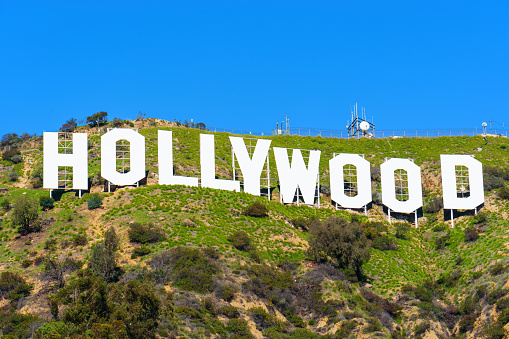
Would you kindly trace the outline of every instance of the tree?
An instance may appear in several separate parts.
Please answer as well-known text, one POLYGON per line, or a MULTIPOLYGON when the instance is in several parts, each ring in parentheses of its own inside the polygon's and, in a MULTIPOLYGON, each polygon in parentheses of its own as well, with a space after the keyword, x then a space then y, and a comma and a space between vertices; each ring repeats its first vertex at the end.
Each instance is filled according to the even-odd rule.
POLYGON ((72 118, 68 120, 61 126, 60 131, 65 132, 72 132, 76 129, 77 125, 77 122, 75 118, 72 118))
POLYGON ((195 127, 196 128, 202 130, 206 130, 206 126, 205 124, 200 122, 201 123, 197 123, 195 127))
POLYGON ((17 147, 21 140, 20 139, 16 133, 7 133, 9 134, 5 134, 2 138, 2 141, 0 142, 0 146, 4 147, 6 146, 17 147))
POLYGON ((13 225, 18 226, 18 230, 21 235, 25 235, 31 232, 35 231, 40 230, 40 224, 38 221, 38 213, 39 205, 38 201, 34 198, 27 195, 23 195, 18 198, 14 204, 13 211, 12 219, 13 225))
POLYGON ((92 126, 96 125, 98 126, 103 123, 107 122, 107 112, 102 111, 94 114, 93 115, 86 118, 86 122, 91 124, 92 126))
POLYGON ((360 280, 363 276, 362 265, 370 259, 370 244, 360 224, 356 221, 348 222, 344 219, 333 216, 323 222, 312 224, 309 235, 309 252, 316 260, 323 261, 331 261, 340 268, 348 269, 349 268, 353 269, 360 280))
POLYGON ((115 272, 117 267, 116 262, 116 253, 119 243, 119 239, 113 227, 109 227, 111 228, 105 232, 104 241, 99 242, 93 249, 90 261, 89 267, 93 270, 96 275, 101 277, 107 281, 112 281, 116 279, 115 272))

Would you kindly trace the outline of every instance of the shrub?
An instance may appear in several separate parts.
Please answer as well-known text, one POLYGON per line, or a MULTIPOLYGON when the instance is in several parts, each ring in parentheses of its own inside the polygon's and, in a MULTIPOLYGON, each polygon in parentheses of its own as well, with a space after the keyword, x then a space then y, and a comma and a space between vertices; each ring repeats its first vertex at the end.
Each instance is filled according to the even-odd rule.
POLYGON ((20 151, 17 149, 10 149, 2 154, 2 159, 6 161, 10 161, 13 163, 18 163, 22 161, 22 159, 20 151))
POLYGON ((87 201, 87 205, 89 210, 92 210, 98 208, 102 205, 103 197, 100 195, 96 193, 97 194, 92 194, 87 201))
POLYGON ((483 178, 484 188, 485 191, 491 191, 494 189, 502 187, 505 185, 504 179, 500 177, 496 176, 490 175, 485 174, 483 178))
POLYGON ((404 223, 400 223, 396 225, 396 230, 395 237, 399 239, 406 240, 408 240, 407 231, 408 233, 409 227, 404 223))
POLYGON ((442 210, 443 208, 443 201, 442 197, 438 196, 434 196, 436 197, 432 197, 429 201, 424 204, 423 211, 426 213, 436 213, 442 210))
POLYGON ((465 234, 464 238, 465 242, 467 242, 476 241, 478 237, 478 232, 476 228, 472 227, 469 227, 465 229, 465 234))
POLYGON ((9 210, 10 208, 10 200, 9 202, 8 198, 5 198, 0 201, 0 207, 4 209, 5 210, 9 210))
MULTIPOLYGON (((72 280, 63 288, 54 294, 49 295, 48 299, 52 306, 53 315, 58 315, 59 308, 63 308, 62 320, 65 324, 67 329, 71 329, 73 333, 68 337, 77 338, 139 338, 156 339, 155 332, 157 328, 157 321, 163 303, 156 293, 153 285, 145 281, 132 280, 125 283, 120 282, 107 285, 102 278, 94 276, 89 269, 78 271, 76 278, 72 280)), ((54 336, 59 339, 62 336, 54 336)))
POLYGON ((220 285, 216 290, 216 296, 228 302, 230 302, 234 299, 235 295, 238 291, 237 290, 234 286, 227 284, 223 284, 225 285, 220 285))
MULTIPOLYGON (((178 247, 171 250, 162 256, 165 260, 172 268, 172 274, 175 285, 183 289, 195 291, 201 293, 211 292, 213 289, 213 277, 220 271, 219 266, 203 254, 200 250, 194 248, 178 247)), ((158 267, 157 263, 164 264, 159 258, 154 258, 151 263, 152 267, 158 267)), ((162 266, 160 269, 165 270, 162 266)))
POLYGON ((57 243, 56 239, 49 239, 44 242, 44 249, 49 250, 51 251, 56 249, 56 245, 57 243))
POLYGON ((314 216, 306 218, 307 217, 300 217, 293 219, 290 220, 290 222, 294 227, 302 229, 304 231, 309 231, 311 224, 315 222, 319 222, 318 217, 314 216))
POLYGON ((443 285, 447 287, 451 287, 455 285, 458 281, 458 279, 462 276, 461 272, 457 270, 453 270, 452 272, 441 275, 439 279, 438 278, 437 283, 443 285))
POLYGON ((236 232, 228 237, 228 240, 232 243, 235 248, 241 251, 248 252, 250 251, 251 247, 252 240, 248 234, 244 231, 236 231, 236 232))
POLYGON ((382 196, 381 192, 375 191, 373 191, 372 196, 372 200, 374 204, 378 205, 382 205, 382 196))
POLYGON ((7 296, 11 300, 16 300, 22 297, 26 296, 30 294, 31 286, 29 286, 24 278, 19 274, 7 271, 5 271, 0 274, 0 297, 7 296))
POLYGON ((38 339, 42 339, 32 335, 34 330, 44 322, 43 320, 31 314, 23 314, 18 312, 14 312, 13 307, 3 307, 0 310, 0 333, 4 332, 3 333, 2 339, 26 339, 31 338, 38 339))
POLYGON ((219 259, 221 256, 221 254, 216 248, 212 247, 206 247, 202 249, 202 252, 208 257, 212 259, 219 259))
POLYGON ((444 235, 436 238, 435 239, 435 246, 437 250, 441 250, 445 248, 449 243, 450 238, 450 234, 448 233, 444 235))
POLYGON ((504 272, 506 268, 504 264, 502 262, 498 262, 495 264, 488 268, 490 269, 489 270, 490 274, 494 276, 497 275, 498 275, 504 272))
POLYGON ((229 338, 239 338, 249 339, 253 338, 246 320, 240 319, 230 319, 227 323, 227 331, 233 334, 233 336, 229 338))
POLYGON ((53 198, 49 197, 40 197, 39 204, 42 208, 44 210, 48 210, 53 208, 55 200, 53 198))
POLYGON ((244 213, 246 216, 257 217, 265 217, 268 215, 268 211, 267 207, 263 204, 259 202, 254 202, 245 209, 244 213))
POLYGON ((26 268, 27 268, 32 265, 32 260, 28 259, 24 259, 21 263, 21 267, 26 268))
POLYGON ((17 172, 13 171, 14 172, 10 172, 8 175, 9 180, 13 182, 16 182, 19 177, 19 174, 17 172))
POLYGON ((76 260, 72 258, 67 258, 61 255, 59 256, 54 256, 48 255, 46 259, 46 264, 44 268, 44 273, 45 277, 49 278, 57 283, 59 288, 64 287, 65 283, 64 275, 68 272, 76 271, 83 265, 82 262, 76 260))
POLYGON ((394 251, 398 249, 397 243, 387 235, 380 235, 374 239, 372 243, 372 247, 378 249, 382 251, 389 250, 394 250, 394 251))
POLYGON ((487 212, 482 211, 484 212, 478 212, 477 215, 475 215, 473 219, 473 223, 476 225, 482 225, 489 221, 487 212))
POLYGON ((129 225, 128 234, 129 240, 132 242, 144 244, 158 242, 166 239, 166 235, 162 229, 153 226, 153 224, 148 224, 134 223, 129 225))
POLYGON ((151 249, 147 246, 145 245, 143 245, 139 247, 135 247, 131 256, 132 259, 139 257, 141 257, 149 254, 150 252, 151 254, 151 249))
POLYGON ((118 274, 116 262, 116 253, 119 243, 119 239, 113 227, 109 227, 111 228, 105 232, 104 240, 96 244, 91 255, 89 266, 95 274, 107 281, 113 281, 118 278, 118 274))
POLYGON ((38 212, 39 206, 35 198, 31 197, 27 195, 21 195, 16 201, 14 205, 13 211, 12 220, 13 225, 18 226, 18 231, 21 235, 25 235, 32 232, 40 230, 40 223, 36 222, 38 219, 38 212))
POLYGON ((83 246, 87 244, 88 242, 87 236, 84 234, 74 234, 72 238, 72 242, 74 246, 83 246))
POLYGON ((506 185, 500 189, 497 194, 500 199, 509 200, 509 186, 507 185, 506 185))
POLYGON ((236 307, 229 305, 227 305, 222 307, 217 311, 220 313, 228 317, 229 318, 238 318, 240 314, 238 309, 236 307))
POLYGON ((348 222, 344 219, 333 216, 323 222, 314 224, 309 233, 309 246, 308 253, 318 261, 326 261, 330 260, 340 268, 351 268, 355 271, 358 278, 363 277, 362 270, 362 265, 370 259, 370 245, 366 236, 360 224, 356 221, 348 222))
POLYGON ((284 325, 276 317, 269 314, 264 309, 260 307, 256 307, 249 310, 256 325, 263 330, 272 327, 276 327, 276 330, 281 331, 284 329, 284 325))
POLYGON ((292 288, 295 284, 295 282, 290 272, 283 272, 267 265, 253 265, 248 268, 248 273, 251 277, 251 279, 243 284, 243 287, 260 297, 267 298, 274 292, 278 290, 282 291, 283 290, 292 288))

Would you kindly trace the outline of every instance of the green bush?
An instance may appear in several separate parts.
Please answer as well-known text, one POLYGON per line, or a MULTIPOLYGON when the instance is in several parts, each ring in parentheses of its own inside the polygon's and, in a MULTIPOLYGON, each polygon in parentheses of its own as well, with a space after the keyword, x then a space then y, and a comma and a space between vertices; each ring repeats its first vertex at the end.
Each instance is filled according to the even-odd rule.
POLYGON ((309 248, 308 252, 316 261, 332 261, 337 267, 346 269, 349 268, 353 269, 359 279, 363 278, 362 265, 369 260, 371 247, 369 242, 360 224, 355 220, 349 222, 344 219, 334 216, 332 216, 324 222, 313 224, 308 237, 309 248))
POLYGON ((104 240, 96 244, 92 251, 90 259, 89 267, 94 273, 102 278, 106 281, 114 281, 118 279, 117 260, 116 252, 119 245, 119 239, 113 227, 109 227, 111 228, 105 232, 104 240))
POLYGON ((395 237, 399 239, 406 240, 408 240, 407 232, 409 231, 409 227, 404 223, 400 223, 396 225, 396 230, 395 237))
POLYGON ((133 259, 147 255, 151 253, 151 249, 147 246, 145 245, 143 245, 139 247, 135 247, 131 256, 132 260, 133 259))
POLYGON ((257 217, 265 217, 268 215, 268 211, 267 207, 263 204, 259 202, 254 202, 245 209, 244 213, 246 216, 257 217))
POLYGON ((488 215, 486 212, 482 211, 483 212, 478 212, 477 215, 475 215, 473 219, 473 223, 476 225, 480 225, 484 224, 489 221, 488 215))
MULTIPOLYGON (((175 285, 185 290, 195 291, 199 293, 203 293, 212 292, 214 288, 213 277, 220 272, 219 266, 209 258, 202 253, 199 249, 183 247, 179 247, 163 252, 157 255, 152 258, 151 265, 156 274, 166 275, 168 266, 172 267, 171 274, 175 285)), ((163 277, 163 282, 168 277, 163 277)))
POLYGON ((11 162, 16 164, 22 161, 22 159, 21 152, 17 149, 12 149, 7 151, 2 154, 2 159, 6 161, 11 161, 11 162))
POLYGON ((396 241, 392 239, 387 235, 380 235, 375 238, 372 243, 372 247, 381 250, 381 251, 390 250, 396 251, 398 248, 396 241))
POLYGON ((223 284, 225 285, 221 285, 217 288, 216 295, 220 298, 228 302, 231 302, 234 298, 237 292, 239 292, 237 290, 234 286, 227 284, 223 284))
POLYGON ((500 199, 509 200, 509 186, 507 185, 506 185, 500 189, 497 194, 500 199))
POLYGON ((489 267, 489 269, 488 269, 491 275, 496 276, 494 275, 498 275, 502 273, 506 270, 506 266, 501 262, 497 262, 497 263, 489 267))
POLYGON ((22 297, 26 296, 30 294, 31 287, 21 275, 9 271, 5 271, 0 274, 0 296, 7 296, 11 300, 16 300, 22 297))
POLYGON ((0 310, 0 333, 3 333, 2 339, 30 339, 28 338, 43 339, 32 336, 34 329, 45 321, 31 314, 23 314, 16 312, 11 308, 7 307, 3 307, 0 310))
POLYGON ((18 226, 18 231, 21 235, 25 235, 29 233, 39 231, 41 227, 38 221, 38 214, 39 206, 35 198, 28 195, 21 195, 16 201, 14 205, 13 210, 12 221, 15 226, 18 226))
POLYGON ((478 237, 478 232, 476 228, 472 227, 469 227, 465 229, 465 234, 464 238, 465 242, 469 242, 476 241, 478 237))
POLYGON ((448 233, 444 235, 436 238, 435 239, 435 246, 437 250, 441 250, 445 248, 449 243, 450 238, 450 234, 448 233))
POLYGON ((422 210, 426 213, 436 213, 442 210, 443 208, 443 201, 442 197, 438 196, 433 196, 430 200, 426 202, 422 210))
POLYGON ((251 333, 248 324, 246 320, 240 319, 230 319, 227 323, 227 331, 233 335, 229 338, 241 339, 240 338, 246 339, 250 339, 254 338, 251 333))
POLYGON ((229 305, 225 305, 218 310, 218 312, 224 315, 229 318, 238 318, 240 314, 238 309, 236 307, 229 305))
POLYGON ((144 244, 158 242, 163 240, 167 237, 163 230, 157 227, 154 227, 153 224, 148 224, 134 223, 129 225, 128 232, 128 236, 130 241, 132 242, 144 244))
POLYGON ((44 210, 48 210, 53 209, 55 200, 53 198, 49 197, 43 197, 45 196, 41 197, 40 196, 39 204, 42 208, 44 210))
POLYGON ((296 228, 300 229, 304 231, 309 231, 309 230, 314 222, 319 222, 319 220, 316 216, 308 217, 304 217, 300 216, 300 217, 293 219, 290 220, 290 223, 296 228))
POLYGON ((441 275, 439 279, 438 278, 437 283, 443 285, 447 287, 451 287, 455 285, 458 281, 458 279, 462 276, 461 272, 457 270, 453 270, 452 272, 441 275))
POLYGON ((236 232, 228 237, 228 240, 232 243, 235 248, 241 251, 248 252, 249 252, 251 248, 252 240, 250 236, 244 231, 236 231, 236 232))
POLYGON ((257 326, 259 328, 263 330, 274 326, 277 331, 283 331, 286 329, 283 323, 274 316, 273 316, 268 313, 261 307, 257 307, 249 310, 253 319, 257 326))
POLYGON ((21 267, 26 268, 27 268, 32 265, 33 261, 29 259, 24 259, 21 263, 21 267))
POLYGON ((72 240, 73 245, 76 246, 83 246, 87 244, 88 242, 87 236, 84 234, 80 234, 82 233, 73 235, 72 240))
POLYGON ((103 199, 103 197, 99 194, 95 193, 97 194, 92 194, 87 201, 87 205, 89 210, 97 209, 97 208, 101 207, 103 199))
POLYGON ((89 269, 78 271, 77 275, 67 285, 48 297, 54 315, 58 315, 58 310, 63 309, 61 320, 72 333, 68 333, 70 338, 139 338, 156 339, 155 332, 157 328, 157 320, 162 309, 163 301, 156 293, 153 285, 146 281, 133 280, 108 284, 100 277, 95 276, 89 269))
POLYGON ((13 171, 14 172, 10 172, 8 175, 9 180, 13 182, 16 182, 19 177, 19 174, 17 172, 13 171))

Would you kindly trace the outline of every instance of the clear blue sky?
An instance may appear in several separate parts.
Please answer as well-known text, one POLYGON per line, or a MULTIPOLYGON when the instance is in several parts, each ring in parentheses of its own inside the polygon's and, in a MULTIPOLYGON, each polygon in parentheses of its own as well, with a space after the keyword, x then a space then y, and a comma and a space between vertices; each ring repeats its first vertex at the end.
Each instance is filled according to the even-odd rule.
POLYGON ((107 111, 110 117, 134 119, 139 111, 156 118, 200 121, 210 126, 262 131, 268 131, 288 113, 293 127, 311 127, 344 130, 351 105, 358 101, 375 120, 378 130, 474 127, 489 119, 509 125, 509 5, 507 1, 158 1, 0 1, 0 136, 9 132, 42 134, 43 130, 56 131, 66 119, 74 117, 80 120, 98 111, 107 111))

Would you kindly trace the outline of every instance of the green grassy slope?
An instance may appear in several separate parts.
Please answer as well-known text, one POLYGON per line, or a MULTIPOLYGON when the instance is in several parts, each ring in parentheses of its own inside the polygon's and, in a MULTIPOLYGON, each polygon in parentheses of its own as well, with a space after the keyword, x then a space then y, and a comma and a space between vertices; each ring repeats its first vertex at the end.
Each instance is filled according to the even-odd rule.
MULTIPOLYGON (((508 202, 488 192, 483 213, 487 220, 472 216, 463 216, 457 219, 453 228, 443 219, 443 212, 424 214, 417 229, 407 222, 406 239, 396 238, 396 229, 401 223, 389 224, 380 206, 374 205, 366 216, 350 211, 336 210, 326 203, 320 208, 279 204, 277 193, 270 202, 265 198, 246 194, 209 189, 172 186, 149 185, 136 188, 124 188, 111 193, 99 193, 105 197, 102 208, 92 211, 87 209, 88 194, 79 200, 72 192, 65 193, 50 211, 41 212, 42 220, 50 220, 41 233, 31 235, 31 241, 26 237, 20 237, 11 223, 11 213, 3 208, 0 239, 0 269, 21 273, 36 280, 44 267, 33 264, 24 269, 20 263, 27 258, 44 257, 49 251, 45 245, 48 239, 56 239, 59 252, 85 261, 89 259, 91 250, 109 226, 115 227, 122 238, 120 261, 125 271, 136 271, 158 253, 177 246, 206 247, 211 246, 220 250, 222 263, 233 279, 241 279, 247 265, 254 263, 249 254, 235 249, 226 238, 239 230, 244 230, 251 236, 260 254, 261 261, 273 266, 288 261, 300 263, 299 275, 313 269, 313 264, 306 261, 307 232, 292 225, 292 220, 298 217, 317 217, 322 220, 336 214, 347 219, 355 217, 365 224, 380 222, 383 226, 382 232, 398 244, 398 249, 386 251, 372 249, 370 260, 364 267, 373 291, 391 300, 398 299, 403 286, 410 284, 415 285, 449 276, 455 271, 461 272, 454 284, 445 287, 445 301, 458 304, 479 286, 488 286, 490 290, 502 287, 508 279, 507 270, 495 275, 489 270, 498 262, 508 265, 508 202), (168 236, 167 240, 150 245, 151 254, 132 260, 131 253, 138 246, 130 243, 126 235, 128 226, 131 221, 154 224, 162 228, 168 236), (266 204, 270 212, 268 218, 254 218, 243 215, 244 208, 256 201, 266 204), (474 225, 479 230, 479 239, 471 242, 465 242, 465 229, 474 225), (68 245, 76 234, 85 234, 89 241, 88 245, 75 247, 68 245), (450 238, 442 249, 437 248, 436 239, 445 236, 450 238)), ((439 154, 472 154, 485 165, 504 167, 509 166, 508 139, 489 137, 482 151, 476 150, 486 142, 480 137, 403 138, 396 139, 354 140, 315 137, 279 136, 267 138, 272 139, 272 147, 279 147, 321 150, 320 172, 322 183, 328 184, 328 161, 334 153, 361 153, 374 165, 379 166, 386 157, 412 158, 425 174, 425 200, 441 193, 440 183, 426 178, 439 176, 439 154)), ((178 175, 199 176, 199 130, 180 127, 171 128, 174 140, 174 161, 178 175)), ((227 133, 215 133, 217 177, 231 179, 231 151, 227 133)), ((346 301, 352 311, 366 314, 361 302, 356 308, 355 289, 347 291, 337 282, 325 279, 322 283, 324 299, 333 298, 346 301)), ((150 179, 157 171, 157 127, 139 130, 146 138, 146 163, 150 179)), ((48 195, 47 191, 14 186, 6 177, 8 170, 3 170, 0 187, 5 189, 0 198, 12 202, 24 194, 38 196, 48 195)), ((90 147, 89 176, 94 178, 100 171, 100 136, 90 136, 89 141, 90 147)), ((405 308, 408 312, 395 318, 405 333, 411 335, 420 321, 411 320, 409 308, 405 308)), ((25 163, 27 176, 41 167, 42 154, 37 150, 32 153, 32 164, 25 163)), ((271 153, 271 181, 275 188, 277 181, 277 170, 271 153)), ((325 328, 332 332, 335 323, 331 321, 325 328)), ((389 337, 390 330, 384 329, 380 332, 389 337)), ((18 165, 16 169, 21 174, 26 172, 18 165)), ((310 330, 317 331, 316 325, 309 325, 310 330)), ((379 190, 379 183, 375 181, 374 186, 379 190)))

